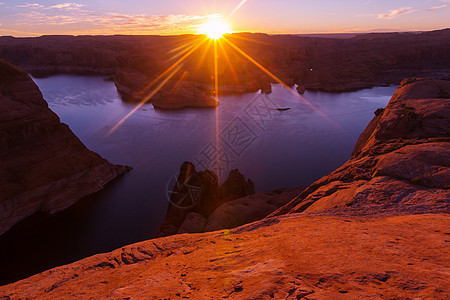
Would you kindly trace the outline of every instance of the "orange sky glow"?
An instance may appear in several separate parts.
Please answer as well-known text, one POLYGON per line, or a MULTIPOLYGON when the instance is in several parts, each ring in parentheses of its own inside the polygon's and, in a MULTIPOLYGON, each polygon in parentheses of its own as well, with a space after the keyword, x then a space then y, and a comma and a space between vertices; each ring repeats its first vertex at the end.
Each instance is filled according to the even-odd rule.
POLYGON ((350 0, 340 1, 324 0, 320 1, 300 0, 283 0, 279 1, 265 0, 191 0, 187 1, 175 0, 158 1, 80 0, 35 0, 26 1, 20 0, 1 0, 0 5, 0 35, 27 36, 37 36, 45 34, 100 35, 123 34, 158 34, 162 35, 185 34, 196 34, 204 23, 212 19, 223 20, 231 25, 232 32, 254 32, 299 34, 304 33, 314 33, 404 31, 423 31, 450 27, 448 16, 450 12, 450 0, 428 0, 364 1, 350 0))

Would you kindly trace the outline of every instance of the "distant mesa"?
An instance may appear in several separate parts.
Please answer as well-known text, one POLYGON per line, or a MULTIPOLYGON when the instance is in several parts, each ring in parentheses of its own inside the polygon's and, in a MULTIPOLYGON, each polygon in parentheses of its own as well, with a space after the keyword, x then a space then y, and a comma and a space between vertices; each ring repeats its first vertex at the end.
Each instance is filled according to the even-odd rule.
MULTIPOLYGON (((219 95, 227 95, 254 92, 271 93, 271 84, 281 81, 290 86, 298 84, 297 91, 301 94, 307 91, 341 92, 400 83, 403 79, 411 76, 445 79, 450 77, 450 49, 447 42, 450 38, 450 29, 412 34, 364 34, 346 39, 308 37, 293 35, 275 35, 242 33, 228 35, 227 39, 252 58, 253 63, 226 43, 223 47, 227 58, 222 53, 217 70, 219 95), (253 62, 257 63, 275 76, 276 80, 253 62)), ((170 88, 163 88, 162 92, 187 102, 193 101, 192 106, 214 106, 202 95, 214 95, 215 85, 215 76, 213 51, 209 51, 205 43, 180 63, 176 64, 180 54, 176 49, 195 41, 199 37, 193 36, 46 36, 35 38, 22 38, 0 37, 0 57, 23 68, 35 76, 39 76, 68 73, 73 74, 99 74, 115 77, 115 82, 120 93, 127 101, 140 101, 165 80, 170 88), (201 94, 203 99, 196 101, 191 99, 192 89, 201 94), (177 91, 176 82, 185 82, 184 91, 177 91), (147 86, 162 73, 162 78, 151 87, 147 86)), ((164 107, 163 99, 157 105, 164 107)), ((168 104, 167 108, 180 106, 168 104)), ((149 102, 157 101, 152 97, 149 102)))

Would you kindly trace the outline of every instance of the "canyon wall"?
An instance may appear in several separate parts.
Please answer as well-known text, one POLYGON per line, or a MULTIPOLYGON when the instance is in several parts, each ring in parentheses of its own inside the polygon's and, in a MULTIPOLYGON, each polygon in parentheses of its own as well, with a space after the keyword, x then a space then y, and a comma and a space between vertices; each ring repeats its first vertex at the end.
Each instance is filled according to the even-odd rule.
POLYGON ((83 144, 72 132, 66 124, 61 123, 58 116, 48 108, 47 104, 37 86, 25 72, 0 59, 0 235, 16 223, 38 211, 53 213, 63 210, 83 197, 102 189, 104 185, 131 168, 112 164, 87 148, 83 144))
MULTIPOLYGON (((360 35, 347 39, 305 37, 293 35, 272 35, 243 33, 228 35, 218 45, 217 75, 219 80, 219 94, 235 94, 259 91, 270 92, 270 82, 278 82, 255 64, 265 68, 289 86, 299 84, 302 89, 335 92, 347 91, 382 85, 397 84, 406 77, 419 76, 437 79, 448 79, 450 74, 450 29, 418 33, 376 33, 360 35)), ((214 95, 215 87, 214 53, 212 43, 196 35, 175 36, 46 36, 31 38, 0 37, 0 57, 23 68, 35 76, 65 73, 100 74, 114 76, 119 90, 127 101, 140 101, 151 93, 166 78, 172 81, 171 88, 162 89, 163 94, 168 92, 185 99, 191 92, 196 98, 214 95), (138 78, 145 78, 146 84, 138 84, 138 78), (173 88, 178 82, 187 82, 180 87, 173 88), (153 80, 157 80, 157 84, 149 85, 153 80)))

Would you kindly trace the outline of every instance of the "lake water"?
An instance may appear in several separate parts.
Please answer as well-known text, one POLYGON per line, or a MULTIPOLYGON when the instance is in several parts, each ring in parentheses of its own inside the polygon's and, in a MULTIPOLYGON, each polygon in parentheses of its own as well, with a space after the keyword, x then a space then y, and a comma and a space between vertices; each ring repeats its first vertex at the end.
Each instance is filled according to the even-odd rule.
POLYGON ((150 238, 155 234, 164 217, 167 207, 167 192, 171 181, 184 161, 194 162, 200 170, 207 166, 216 170, 222 182, 231 169, 238 168, 247 177, 254 181, 257 192, 265 192, 276 188, 306 186, 340 166, 349 158, 356 140, 372 118, 375 110, 386 105, 397 87, 380 87, 348 93, 305 92, 303 99, 280 85, 273 85, 273 93, 267 96, 258 93, 221 97, 218 109, 189 109, 178 111, 156 111, 151 104, 145 104, 112 133, 112 128, 134 108, 135 104, 122 102, 113 82, 94 76, 59 75, 47 78, 34 79, 52 110, 58 114, 87 147, 114 163, 132 166, 133 170, 107 186, 104 190, 84 199, 65 211, 52 216, 40 214, 18 224, 0 238, 0 284, 17 280, 55 266, 65 264, 96 253, 110 251, 124 245, 150 238), (279 111, 275 108, 292 108, 285 111, 279 111))

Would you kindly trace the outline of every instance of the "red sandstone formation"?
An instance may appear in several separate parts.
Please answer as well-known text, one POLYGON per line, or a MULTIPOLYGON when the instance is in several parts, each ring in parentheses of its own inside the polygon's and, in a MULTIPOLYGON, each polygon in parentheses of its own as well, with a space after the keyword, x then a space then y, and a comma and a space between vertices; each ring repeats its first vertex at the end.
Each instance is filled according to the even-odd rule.
POLYGON ((72 132, 67 125, 61 123, 57 115, 50 110, 38 88, 27 74, 0 59, 0 235, 19 221, 38 211, 53 213, 63 210, 85 196, 102 189, 104 185, 129 169, 129 167, 114 165, 102 158, 97 154, 87 149, 72 132))
MULTIPOLYGON (((197 234, 184 234, 151 240, 127 246, 109 253, 96 255, 71 264, 53 269, 0 288, 0 295, 7 299, 35 298, 44 299, 67 298, 156 299, 216 299, 221 298, 242 299, 446 299, 449 294, 449 263, 450 193, 450 82, 419 79, 410 79, 404 81, 386 108, 377 111, 374 119, 362 134, 349 161, 336 171, 314 183, 287 204, 265 219, 233 229, 197 234)), ((202 221, 191 216, 194 223, 202 227, 202 221)))

